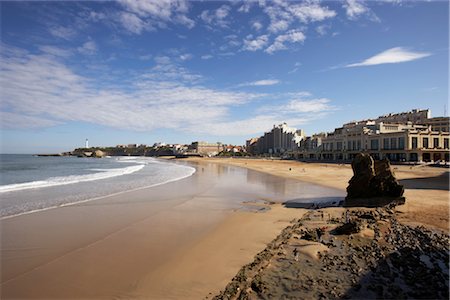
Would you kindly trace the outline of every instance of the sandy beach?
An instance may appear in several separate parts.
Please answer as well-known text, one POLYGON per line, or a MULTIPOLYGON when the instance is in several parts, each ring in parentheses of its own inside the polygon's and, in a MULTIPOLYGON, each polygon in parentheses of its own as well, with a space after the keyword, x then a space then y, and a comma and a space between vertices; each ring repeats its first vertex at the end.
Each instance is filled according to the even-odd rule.
POLYGON ((302 210, 289 210, 278 204, 268 205, 269 202, 280 203, 305 193, 308 197, 331 196, 343 196, 338 190, 311 185, 246 169, 206 162, 195 163, 198 172, 188 178, 156 187, 129 192, 79 204, 52 209, 1 220, 1 279, 1 299, 34 298, 150 298, 154 299, 181 298, 198 299, 217 292, 230 280, 243 264, 247 263, 293 219, 303 214, 302 210))
MULTIPOLYGON (((308 210, 286 208, 280 203, 303 196, 304 200, 318 198, 344 198, 346 185, 352 174, 350 166, 344 165, 308 164, 299 162, 243 159, 189 159, 198 171, 189 178, 157 187, 126 193, 76 205, 68 206, 2 220, 1 268, 1 299, 26 298, 52 298, 185 299, 200 299, 217 294, 236 274, 241 267, 248 263, 294 219, 300 219, 308 210)), ((448 170, 425 167, 394 166, 394 171, 406 189, 406 205, 397 208, 400 221, 409 224, 422 224, 448 233, 448 170)), ((341 208, 327 208, 340 213, 341 208)))

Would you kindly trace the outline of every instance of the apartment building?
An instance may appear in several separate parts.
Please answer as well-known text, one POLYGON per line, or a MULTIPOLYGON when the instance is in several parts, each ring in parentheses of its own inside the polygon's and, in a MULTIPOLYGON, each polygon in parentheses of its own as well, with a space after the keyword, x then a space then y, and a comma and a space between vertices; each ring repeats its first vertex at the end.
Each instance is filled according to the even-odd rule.
POLYGON ((297 151, 301 141, 304 137, 304 133, 303 130, 298 130, 294 128, 288 127, 286 123, 284 123, 277 126, 274 125, 271 131, 264 133, 264 135, 258 138, 251 139, 246 141, 247 148, 249 153, 256 154, 273 154, 277 155, 282 154, 288 152, 297 151))

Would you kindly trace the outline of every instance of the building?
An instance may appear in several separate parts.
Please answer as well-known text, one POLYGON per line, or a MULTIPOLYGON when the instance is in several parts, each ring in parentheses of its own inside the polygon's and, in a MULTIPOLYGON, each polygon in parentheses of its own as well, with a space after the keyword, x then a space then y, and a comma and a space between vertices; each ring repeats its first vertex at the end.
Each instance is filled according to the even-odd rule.
POLYGON ((258 138, 254 138, 247 141, 247 148, 251 149, 251 153, 248 149, 247 151, 252 154, 273 154, 278 155, 297 150, 304 136, 303 130, 298 130, 294 128, 288 127, 286 123, 284 123, 277 126, 274 125, 271 131, 264 133, 264 135, 258 138))
POLYGON ((351 160, 360 152, 366 152, 376 159, 387 158, 392 161, 428 162, 449 161, 449 117, 430 118, 430 110, 414 110, 410 112, 381 116, 374 120, 366 120, 348 123, 330 133, 305 139, 304 143, 300 146, 296 156, 301 159, 316 159, 338 161, 351 160))
POLYGON ((218 154, 224 150, 224 148, 223 144, 219 142, 215 143, 211 143, 196 141, 198 142, 193 142, 188 148, 187 153, 193 153, 198 154, 204 156, 214 156, 218 154))
POLYGON ((246 140, 246 150, 247 152, 252 154, 257 153, 257 146, 259 138, 252 138, 248 140, 246 140))

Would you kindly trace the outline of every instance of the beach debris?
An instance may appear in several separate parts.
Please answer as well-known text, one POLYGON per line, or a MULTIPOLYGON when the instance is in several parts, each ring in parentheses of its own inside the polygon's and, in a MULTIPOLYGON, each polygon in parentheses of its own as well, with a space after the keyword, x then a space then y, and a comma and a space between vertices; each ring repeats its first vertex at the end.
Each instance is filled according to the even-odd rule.
POLYGON ((398 183, 391 169, 389 161, 386 159, 374 161, 370 155, 366 153, 359 153, 352 162, 352 167, 354 174, 350 180, 347 189, 347 196, 345 199, 344 206, 361 206, 372 207, 383 206, 394 203, 395 205, 404 204, 405 200, 402 196, 404 192, 404 187, 398 183))

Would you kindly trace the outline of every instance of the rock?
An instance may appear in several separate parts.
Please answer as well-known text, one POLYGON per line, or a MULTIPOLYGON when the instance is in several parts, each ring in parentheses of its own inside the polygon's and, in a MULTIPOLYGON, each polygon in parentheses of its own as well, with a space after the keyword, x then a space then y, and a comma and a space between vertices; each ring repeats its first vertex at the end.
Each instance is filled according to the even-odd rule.
POLYGON ((100 158, 104 157, 105 155, 105 153, 104 152, 100 150, 97 150, 93 152, 91 156, 91 157, 100 158))
POLYGON ((360 231, 360 227, 358 223, 350 221, 350 222, 344 224, 338 227, 333 230, 333 234, 338 235, 347 235, 355 233, 357 233, 360 231))
POLYGON ((352 162, 352 167, 354 174, 350 180, 347 189, 347 196, 344 203, 344 206, 362 206, 373 207, 389 205, 393 203, 397 205, 404 203, 405 199, 402 197, 404 190, 403 186, 399 184, 391 170, 389 161, 385 159, 378 161, 374 161, 370 155, 365 153, 359 153, 352 162))

